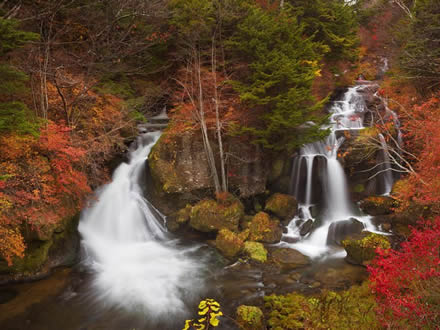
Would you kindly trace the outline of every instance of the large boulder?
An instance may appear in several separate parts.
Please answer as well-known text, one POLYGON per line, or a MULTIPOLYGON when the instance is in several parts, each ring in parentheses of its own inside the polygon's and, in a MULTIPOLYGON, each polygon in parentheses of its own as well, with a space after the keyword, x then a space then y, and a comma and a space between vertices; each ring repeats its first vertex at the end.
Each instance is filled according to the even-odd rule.
POLYGON ((310 264, 310 259, 298 251, 288 248, 281 248, 274 250, 271 257, 273 262, 281 267, 281 268, 290 270, 306 266, 310 264))
POLYGON ((349 218, 351 219, 334 222, 331 224, 328 231, 327 242, 328 245, 341 245, 343 240, 350 236, 361 233, 364 229, 364 224, 358 220, 354 218, 349 218))
POLYGON ((353 264, 362 265, 368 265, 372 259, 376 256, 376 252, 375 252, 377 248, 388 249, 391 247, 390 243, 387 237, 379 234, 368 232, 362 232, 361 234, 355 235, 341 242, 345 249, 347 253, 347 261, 353 264))
POLYGON ((263 313, 260 308, 253 306, 248 306, 242 305, 238 307, 236 312, 237 318, 236 320, 240 328, 244 330, 262 330, 266 329, 264 322, 264 317, 263 313))
POLYGON ((265 206, 265 210, 270 212, 274 214, 282 220, 289 221, 293 218, 296 213, 298 209, 298 204, 296 200, 293 196, 288 195, 284 194, 276 193, 270 197, 267 201, 265 206))
POLYGON ((248 241, 244 243, 244 247, 243 251, 245 255, 249 257, 250 259, 258 262, 263 263, 267 261, 267 251, 262 243, 256 242, 248 241))
POLYGON ((195 229, 202 232, 216 232, 224 228, 234 232, 238 231, 240 221, 244 216, 244 206, 239 200, 229 195, 229 197, 221 201, 209 200, 205 200, 201 201, 192 207, 189 222, 190 226, 195 229))
MULTIPOLYGON (((149 156, 149 162, 150 172, 156 185, 163 191, 169 194, 176 193, 181 194, 214 189, 212 176, 207 159, 202 138, 199 130, 188 130, 177 134, 170 130, 163 134, 152 150, 149 156)), ((228 180, 230 187, 239 193, 240 197, 246 197, 256 195, 264 192, 266 188, 267 173, 264 158, 264 153, 255 145, 242 142, 238 137, 228 137, 223 141, 229 153, 239 157, 229 157, 228 166, 228 180)), ((218 148, 214 139, 210 139, 214 153, 218 155, 218 148)))
POLYGON ((244 240, 246 237, 246 235, 240 235, 233 232, 227 229, 223 229, 219 231, 219 232, 216 238, 215 244, 217 249, 227 258, 233 258, 239 254, 242 249, 244 245, 244 240))
POLYGON ((250 240, 255 241, 266 243, 276 243, 280 241, 282 236, 282 229, 278 220, 272 220, 268 214, 264 212, 258 212, 254 217, 249 225, 250 235, 250 240))
POLYGON ((375 216, 392 214, 394 211, 394 209, 397 205, 394 199, 390 197, 386 196, 371 196, 364 199, 360 202, 360 208, 367 214, 375 216))

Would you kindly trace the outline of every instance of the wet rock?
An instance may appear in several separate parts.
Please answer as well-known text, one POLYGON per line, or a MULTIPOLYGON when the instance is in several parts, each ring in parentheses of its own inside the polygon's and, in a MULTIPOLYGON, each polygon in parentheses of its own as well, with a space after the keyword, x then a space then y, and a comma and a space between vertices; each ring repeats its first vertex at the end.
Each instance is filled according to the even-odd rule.
POLYGON ((244 246, 244 242, 243 237, 227 229, 223 229, 219 231, 219 232, 216 238, 215 245, 218 250, 227 258, 233 258, 238 255, 244 246))
POLYGON ((293 244, 299 242, 300 239, 297 237, 293 237, 285 236, 287 237, 283 237, 283 241, 287 243, 293 244))
POLYGON ((265 210, 270 212, 274 214, 281 219, 285 221, 290 221, 298 210, 298 204, 296 200, 293 196, 277 193, 270 197, 267 201, 265 206, 265 210))
POLYGON ((244 243, 244 245, 243 252, 252 260, 263 263, 267 261, 267 251, 262 243, 248 241, 244 243))
POLYGON ((240 328, 244 330, 262 330, 266 329, 264 323, 264 317, 263 313, 260 308, 253 306, 248 306, 242 305, 238 307, 236 312, 237 318, 236 320, 240 328))
POLYGON ((368 274, 367 270, 363 267, 352 265, 346 263, 343 267, 333 268, 326 268, 321 271, 317 272, 314 277, 316 281, 320 282, 322 286, 328 289, 337 290, 347 289, 354 284, 360 283, 368 278, 368 274))
POLYGON ((190 226, 195 229, 202 232, 216 232, 224 228, 228 229, 237 233, 240 221, 244 216, 244 207, 240 201, 231 195, 225 199, 220 201, 208 200, 203 200, 192 207, 189 222, 190 226))
POLYGON ((314 225, 314 222, 311 218, 304 223, 302 225, 300 231, 300 235, 303 236, 307 235, 312 230, 314 225))
POLYGON ((274 250, 271 257, 272 261, 280 266, 284 269, 294 269, 302 267, 310 264, 310 260, 308 257, 293 249, 285 248, 282 248, 274 250))
POLYGON ((190 204, 187 204, 186 207, 181 209, 173 214, 167 218, 166 225, 168 229, 172 232, 176 232, 178 230, 185 224, 190 220, 190 218, 192 207, 190 204))
POLYGON ((278 220, 272 220, 268 214, 264 212, 260 212, 255 215, 251 222, 249 226, 250 234, 250 240, 255 241, 267 243, 276 243, 280 241, 282 236, 282 228, 281 228, 278 220))
POLYGON ((253 216, 247 215, 245 215, 240 221, 240 228, 243 230, 248 229, 251 222, 252 222, 253 216))
POLYGON ((393 209, 397 206, 394 199, 390 197, 384 196, 373 196, 363 199, 360 203, 360 208, 366 213, 370 215, 376 216, 383 215, 388 215, 393 213, 393 209))
POLYGON ((338 221, 331 224, 328 231, 327 242, 328 245, 341 245, 343 240, 350 236, 361 233, 364 229, 363 223, 358 220, 354 218, 347 219, 349 220, 338 221))
POLYGON ((345 249, 347 253, 346 260, 350 263, 360 265, 366 265, 376 256, 375 250, 379 247, 383 249, 389 249, 391 246, 389 241, 387 237, 379 234, 368 232, 362 232, 361 234, 355 235, 341 242, 345 249))

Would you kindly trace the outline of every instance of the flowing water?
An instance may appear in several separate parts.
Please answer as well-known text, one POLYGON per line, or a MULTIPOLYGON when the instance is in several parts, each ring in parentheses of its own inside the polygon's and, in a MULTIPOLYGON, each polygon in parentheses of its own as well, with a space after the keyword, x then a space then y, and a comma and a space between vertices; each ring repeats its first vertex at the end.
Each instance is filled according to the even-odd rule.
MULTIPOLYGON (((338 159, 338 151, 347 134, 351 135, 364 128, 363 119, 368 109, 361 89, 368 88, 369 84, 350 87, 340 101, 334 101, 329 108, 330 116, 330 124, 322 128, 329 129, 330 133, 326 140, 312 143, 304 146, 294 161, 291 186, 290 190, 296 197, 300 204, 300 214, 294 218, 288 226, 288 231, 284 236, 284 241, 279 245, 294 248, 311 257, 318 257, 332 255, 345 256, 345 252, 327 244, 330 226, 334 223, 351 219, 355 219, 363 223, 365 229, 376 231, 371 222, 371 217, 362 215, 360 211, 350 200, 346 176, 343 168, 338 159), (308 219, 314 221, 314 230, 304 237, 300 234, 301 228, 308 219), (319 186, 323 191, 314 194, 313 189, 319 186), (318 171, 314 170, 315 162, 319 162, 318 171), (296 243, 287 243, 292 241, 296 243), (319 208, 319 212, 315 211, 319 208)), ((386 190, 391 189, 392 183, 392 177, 386 184, 386 190)), ((389 166, 389 161, 384 160, 384 166, 389 166)), ((384 170, 385 175, 389 178, 390 172, 384 170)))
POLYGON ((115 170, 112 181, 97 192, 95 201, 82 213, 79 228, 86 257, 84 263, 94 274, 92 285, 96 299, 108 305, 118 306, 132 310, 140 310, 159 320, 169 317, 170 306, 172 306, 174 316, 181 314, 185 315, 188 311, 186 303, 190 296, 197 296, 203 286, 202 269, 204 265, 204 259, 195 260, 194 252, 199 246, 185 247, 179 246, 179 241, 168 234, 158 213, 143 196, 143 192, 140 183, 145 171, 145 163, 151 149, 160 136, 160 131, 141 135, 131 153, 129 163, 123 163, 115 170))

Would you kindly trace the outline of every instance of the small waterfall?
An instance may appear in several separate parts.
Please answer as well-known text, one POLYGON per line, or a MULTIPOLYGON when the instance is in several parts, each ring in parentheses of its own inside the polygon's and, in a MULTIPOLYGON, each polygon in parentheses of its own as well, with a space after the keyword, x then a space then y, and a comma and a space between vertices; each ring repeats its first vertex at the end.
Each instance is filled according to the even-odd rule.
POLYGON ((123 163, 115 170, 112 181, 96 192, 96 199, 82 214, 79 226, 79 231, 82 237, 82 243, 86 256, 84 263, 94 274, 92 286, 93 295, 104 305, 141 311, 147 315, 149 319, 159 321, 169 317, 172 308, 172 316, 186 314, 186 304, 191 295, 196 295, 204 285, 200 275, 204 261, 194 259, 195 248, 184 247, 167 233, 162 222, 152 210, 148 202, 143 196, 140 183, 145 171, 145 164, 151 149, 161 135, 158 131, 140 136, 137 142, 137 147, 130 151, 130 163, 123 163))
POLYGON ((391 192, 393 186, 394 180, 390 160, 388 145, 383 135, 379 133, 379 137, 381 146, 381 153, 379 158, 380 166, 379 166, 381 181, 383 184, 383 189, 382 194, 387 195, 391 192))
POLYGON ((337 228, 331 224, 354 218, 361 220, 364 226, 374 231, 374 228, 368 216, 360 216, 355 213, 355 209, 350 200, 349 195, 347 181, 344 170, 338 159, 338 151, 345 138, 343 132, 363 129, 363 118, 367 108, 363 95, 359 92, 368 85, 350 87, 341 101, 335 101, 329 109, 330 115, 330 125, 323 128, 329 128, 331 132, 325 141, 320 141, 308 144, 301 149, 299 154, 294 160, 292 172, 293 176, 291 183, 290 191, 294 194, 299 202, 300 215, 292 220, 288 227, 288 232, 283 236, 289 241, 300 240, 296 243, 283 242, 279 244, 292 247, 311 257, 318 257, 329 253, 332 249, 327 243, 330 227, 337 228), (313 164, 317 157, 324 157, 326 163, 322 181, 325 205, 324 209, 320 211, 319 219, 312 217, 313 199, 313 164), (301 226, 308 219, 314 220, 317 225, 311 233, 302 238, 300 234, 301 226), (306 164, 305 179, 301 177, 304 173, 302 166, 304 159, 306 164))

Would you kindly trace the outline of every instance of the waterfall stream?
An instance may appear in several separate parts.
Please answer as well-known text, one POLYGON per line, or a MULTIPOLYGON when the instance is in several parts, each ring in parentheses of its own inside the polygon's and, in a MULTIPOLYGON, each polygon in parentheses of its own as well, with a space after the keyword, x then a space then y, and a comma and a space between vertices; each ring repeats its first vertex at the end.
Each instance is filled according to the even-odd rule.
POLYGON ((186 313, 186 304, 190 295, 196 296, 203 286, 202 273, 203 259, 196 260, 194 253, 199 247, 184 247, 167 232, 161 220, 143 196, 140 182, 144 173, 146 160, 151 149, 160 136, 160 132, 145 133, 139 137, 135 147, 130 152, 130 159, 128 163, 123 163, 115 170, 112 181, 97 192, 96 199, 82 214, 79 226, 79 231, 82 237, 82 243, 86 256, 84 262, 94 275, 92 287, 93 295, 104 304, 148 313, 149 317, 160 320, 169 317, 170 307, 174 316, 186 313))
MULTIPOLYGON (((324 128, 330 129, 330 133, 326 140, 307 144, 301 149, 298 156, 294 159, 293 174, 290 191, 299 200, 300 214, 292 220, 288 226, 288 232, 283 236, 284 241, 280 245, 294 248, 311 257, 317 257, 342 252, 327 244, 330 226, 336 222, 349 220, 353 218, 363 223, 364 227, 371 231, 376 231, 371 222, 371 217, 361 215, 360 210, 350 201, 346 176, 343 168, 338 159, 338 151, 345 138, 345 133, 358 131, 364 128, 363 120, 367 107, 363 96, 360 92, 369 85, 358 85, 348 89, 341 101, 334 101, 329 109, 330 115, 330 124, 324 128), (325 165, 319 178, 323 191, 323 206, 318 215, 314 211, 318 203, 314 200, 313 187, 315 181, 313 167, 316 160, 325 160, 325 165), (304 237, 300 235, 301 226, 309 220, 313 220, 315 229, 304 237)), ((388 190, 392 181, 385 183, 388 190)))

